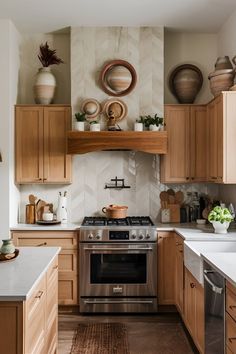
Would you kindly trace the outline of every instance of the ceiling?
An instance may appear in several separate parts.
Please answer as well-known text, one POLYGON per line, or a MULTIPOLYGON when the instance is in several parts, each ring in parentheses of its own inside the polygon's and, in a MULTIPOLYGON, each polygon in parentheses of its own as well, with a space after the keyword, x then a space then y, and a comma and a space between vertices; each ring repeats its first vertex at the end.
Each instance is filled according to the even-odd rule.
POLYGON ((201 32, 209 32, 213 33, 217 32, 225 21, 236 8, 236 0, 127 0, 44 0, 37 1, 33 0, 0 0, 0 18, 11 19, 21 32, 52 32, 70 26, 163 26, 175 30, 179 30, 201 32))

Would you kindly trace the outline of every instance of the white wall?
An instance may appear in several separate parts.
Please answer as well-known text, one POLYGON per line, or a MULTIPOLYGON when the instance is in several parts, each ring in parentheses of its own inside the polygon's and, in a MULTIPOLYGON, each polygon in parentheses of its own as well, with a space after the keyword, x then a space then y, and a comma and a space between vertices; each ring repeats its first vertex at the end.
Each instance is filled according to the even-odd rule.
POLYGON ((195 65, 202 71, 204 81, 201 89, 194 103, 206 103, 213 98, 210 92, 208 78, 208 74, 213 71, 215 62, 217 57, 217 34, 196 33, 177 33, 165 31, 164 52, 164 61, 165 65, 164 72, 165 79, 164 82, 165 94, 164 99, 165 103, 177 103, 177 101, 170 91, 168 82, 171 71, 177 66, 187 63, 195 65))
POLYGON ((0 20, 0 40, 2 49, 0 59, 0 95, 1 99, 0 106, 0 148, 2 155, 3 161, 0 165, 0 194, 1 198, 0 209, 0 239, 7 238, 9 235, 9 229, 10 225, 16 223, 17 219, 17 215, 19 198, 19 193, 14 184, 14 105, 17 100, 18 77, 19 67, 19 49, 20 37, 18 32, 10 20, 0 20))
POLYGON ((57 82, 57 86, 54 101, 54 103, 71 103, 70 65, 70 33, 64 33, 42 34, 23 35, 22 38, 20 50, 20 83, 18 95, 18 103, 28 104, 34 104, 33 88, 36 74, 41 65, 41 64, 38 58, 39 46, 47 41, 51 49, 56 49, 58 56, 64 60, 65 64, 55 65, 52 66, 52 71, 54 74, 57 82))

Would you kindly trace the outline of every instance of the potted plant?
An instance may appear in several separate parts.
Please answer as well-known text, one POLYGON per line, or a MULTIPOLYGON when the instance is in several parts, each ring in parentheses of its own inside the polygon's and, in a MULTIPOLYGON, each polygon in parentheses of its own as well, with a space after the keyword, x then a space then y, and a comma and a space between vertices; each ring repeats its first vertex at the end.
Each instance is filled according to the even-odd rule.
POLYGON ((90 131, 100 131, 100 123, 98 121, 94 120, 95 121, 91 121, 90 124, 90 131))
POLYGON ((140 118, 136 120, 135 124, 134 125, 134 130, 137 131, 143 131, 144 121, 142 116, 140 116, 140 118))
POLYGON ((222 234, 226 234, 230 223, 233 219, 233 217, 228 209, 220 206, 217 206, 213 208, 213 210, 209 213, 208 217, 208 221, 211 222, 215 230, 215 233, 222 234))
POLYGON ((50 66, 54 65, 58 65, 65 62, 56 55, 56 50, 50 49, 47 41, 45 44, 41 44, 39 51, 38 58, 42 65, 42 68, 40 68, 36 76, 36 79, 34 87, 34 91, 35 99, 36 103, 43 104, 50 104, 54 97, 56 85, 56 80, 53 74, 52 74, 50 66))
POLYGON ((144 116, 140 116, 143 122, 145 127, 152 131, 157 131, 161 129, 162 129, 163 125, 163 118, 159 117, 156 113, 154 116, 148 115, 144 116))
POLYGON ((84 131, 86 118, 86 114, 84 113, 77 112, 76 114, 75 112, 75 117, 76 121, 75 124, 75 130, 82 131, 84 131))

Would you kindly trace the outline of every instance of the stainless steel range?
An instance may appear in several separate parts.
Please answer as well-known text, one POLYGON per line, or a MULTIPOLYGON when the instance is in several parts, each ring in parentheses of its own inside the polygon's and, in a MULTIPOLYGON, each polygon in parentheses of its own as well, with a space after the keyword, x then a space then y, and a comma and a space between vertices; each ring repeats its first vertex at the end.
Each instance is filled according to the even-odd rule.
POLYGON ((87 216, 83 221, 80 231, 80 267, 79 271, 80 275, 80 312, 153 312, 157 311, 157 233, 156 228, 149 217, 128 217, 124 219, 110 219, 98 217, 92 218, 87 216))

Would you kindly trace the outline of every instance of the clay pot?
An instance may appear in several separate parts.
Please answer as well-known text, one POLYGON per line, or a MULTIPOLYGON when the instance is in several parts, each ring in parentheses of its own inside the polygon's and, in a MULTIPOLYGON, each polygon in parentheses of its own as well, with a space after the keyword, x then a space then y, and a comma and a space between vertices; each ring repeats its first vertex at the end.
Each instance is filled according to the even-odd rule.
POLYGON ((55 92, 56 84, 56 80, 54 76, 51 71, 50 67, 42 67, 44 68, 40 68, 36 76, 36 79, 34 87, 35 102, 39 104, 50 104, 53 100, 55 92))
POLYGON ((224 69, 226 70, 218 70, 212 73, 208 76, 208 78, 210 81, 210 90, 214 97, 218 96, 222 91, 228 91, 233 86, 235 74, 234 70, 228 69, 224 69))
POLYGON ((105 213, 107 218, 113 218, 115 219, 126 218, 127 212, 128 207, 126 206, 112 205, 107 206, 109 207, 103 207, 102 211, 105 213))
POLYGON ((203 77, 201 72, 199 68, 194 65, 189 64, 181 65, 174 69, 170 76, 169 81, 170 89, 171 91, 177 99, 179 103, 193 103, 197 95, 201 88, 203 81, 203 77))

